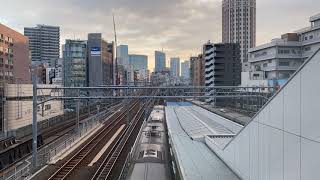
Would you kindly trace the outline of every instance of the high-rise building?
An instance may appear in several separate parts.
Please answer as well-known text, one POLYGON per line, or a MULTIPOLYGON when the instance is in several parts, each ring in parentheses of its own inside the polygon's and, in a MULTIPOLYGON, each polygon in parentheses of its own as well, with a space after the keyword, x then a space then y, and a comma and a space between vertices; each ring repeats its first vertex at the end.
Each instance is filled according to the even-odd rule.
POLYGON ((204 73, 205 63, 203 57, 203 55, 202 54, 195 57, 190 57, 190 71, 191 85, 194 86, 204 86, 204 73))
POLYGON ((64 45, 63 46, 63 51, 64 73, 64 86, 67 87, 83 87, 87 86, 87 78, 86 74, 87 70, 87 63, 86 59, 87 55, 87 42, 83 40, 73 40, 67 39, 64 45))
POLYGON ((166 54, 163 52, 159 51, 155 51, 155 72, 159 72, 166 68, 166 54))
POLYGON ((4 25, 0 23, 0 70, 0 81, 6 83, 22 83, 24 84, 31 83, 30 64, 29 52, 28 39, 27 37, 4 25))
POLYGON ((256 43, 256 0, 222 0, 222 41, 225 43, 240 43, 240 53, 242 65, 242 71, 248 71, 249 67, 248 58, 248 49, 255 47, 256 43))
POLYGON ((147 70, 148 68, 148 56, 144 55, 130 54, 129 57, 129 62, 130 66, 132 66, 134 70, 135 71, 144 69, 147 70))
POLYGON ((35 27, 25 27, 24 29, 24 33, 29 39, 30 48, 31 52, 32 65, 37 65, 41 64, 46 63, 50 66, 53 66, 54 61, 56 61, 60 56, 60 29, 58 26, 38 25, 35 27))
POLYGON ((180 58, 171 58, 170 61, 170 67, 171 75, 174 77, 179 77, 180 75, 180 58))
POLYGON ((129 68, 129 58, 128 49, 128 45, 119 45, 117 48, 117 61, 118 65, 122 65, 127 71, 129 68))
POLYGON ((87 85, 90 86, 113 85, 113 55, 114 57, 113 48, 113 43, 109 43, 102 38, 102 34, 100 33, 90 33, 89 35, 88 33, 87 52, 87 64, 88 68, 87 73, 87 85))
POLYGON ((189 79, 190 77, 190 62, 191 61, 187 60, 183 62, 181 62, 181 76, 186 79, 189 79))
MULTIPOLYGON (((241 84, 241 64, 239 56, 240 56, 240 49, 239 44, 235 43, 219 43, 215 44, 208 42, 203 47, 203 51, 205 62, 205 87, 228 86, 237 86, 241 84)), ((213 97, 215 91, 211 89, 207 89, 206 94, 212 96, 212 98, 205 99, 211 103, 216 102, 217 104, 217 99, 213 97)), ((219 101, 220 102, 221 98, 219 101)))

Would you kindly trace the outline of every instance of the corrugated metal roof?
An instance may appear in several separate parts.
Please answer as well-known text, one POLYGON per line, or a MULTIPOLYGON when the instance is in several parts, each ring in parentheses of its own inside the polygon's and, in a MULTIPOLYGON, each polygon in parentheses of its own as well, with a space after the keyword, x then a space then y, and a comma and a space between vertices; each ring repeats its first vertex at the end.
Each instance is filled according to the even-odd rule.
POLYGON ((208 148, 204 142, 192 140, 191 136, 195 136, 211 133, 210 127, 204 125, 205 123, 201 122, 188 113, 189 110, 185 108, 175 106, 166 106, 166 117, 169 135, 174 155, 181 174, 183 179, 188 180, 210 180, 214 179, 221 180, 237 180, 239 179, 224 163, 208 148), (175 112, 175 108, 178 108, 179 110, 175 112))

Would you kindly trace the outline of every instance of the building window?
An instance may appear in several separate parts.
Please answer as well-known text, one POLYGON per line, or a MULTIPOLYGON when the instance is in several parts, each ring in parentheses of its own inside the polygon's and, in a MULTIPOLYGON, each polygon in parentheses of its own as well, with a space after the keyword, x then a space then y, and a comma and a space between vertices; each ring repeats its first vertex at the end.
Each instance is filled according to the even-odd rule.
POLYGON ((311 49, 311 47, 306 47, 305 46, 304 51, 310 51, 311 49))
POLYGON ((45 104, 45 110, 50 110, 51 108, 51 104, 47 104, 46 106, 45 104))
POLYGON ((287 61, 280 61, 279 64, 279 66, 290 66, 290 63, 287 61))
POLYGON ((313 35, 311 35, 310 34, 309 39, 313 39, 313 35))
POLYGON ((264 63, 263 66, 264 67, 268 67, 268 63, 264 63))
POLYGON ((286 49, 279 49, 278 52, 280 54, 290 54, 290 50, 286 49))

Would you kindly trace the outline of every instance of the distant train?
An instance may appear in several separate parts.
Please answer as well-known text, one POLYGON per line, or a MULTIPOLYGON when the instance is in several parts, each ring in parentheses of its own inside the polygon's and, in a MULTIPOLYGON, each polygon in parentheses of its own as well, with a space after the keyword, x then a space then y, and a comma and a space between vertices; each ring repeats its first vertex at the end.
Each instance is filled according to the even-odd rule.
POLYGON ((146 122, 143 125, 139 135, 133 148, 131 160, 131 164, 129 168, 128 173, 125 179, 130 180, 164 180, 171 179, 170 157, 166 132, 165 119, 165 115, 164 106, 155 106, 146 122))

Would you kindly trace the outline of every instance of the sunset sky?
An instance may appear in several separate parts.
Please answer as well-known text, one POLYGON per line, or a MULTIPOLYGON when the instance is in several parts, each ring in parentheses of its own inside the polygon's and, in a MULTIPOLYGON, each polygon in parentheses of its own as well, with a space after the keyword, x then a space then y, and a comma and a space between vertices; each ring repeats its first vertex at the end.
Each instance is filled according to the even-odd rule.
MULTIPOLYGON (((1 0, 1 11, 0 22, 22 33, 24 27, 39 24, 56 25, 61 27, 61 43, 64 43, 65 39, 87 39, 87 33, 94 32, 101 32, 107 41, 113 41, 113 35, 112 12, 116 16, 118 39, 118 44, 129 44, 129 53, 136 54, 144 54, 149 56, 149 68, 153 70, 154 64, 154 51, 163 49, 166 52, 168 61, 170 57, 180 57, 182 61, 189 59, 189 56, 200 54, 202 44, 208 41, 217 42, 221 42, 221 0, 27 0, 1 0)), ((281 33, 291 32, 309 26, 309 17, 320 12, 320 1, 310 0, 257 0, 257 45, 268 42, 274 38, 280 37, 281 33)))

